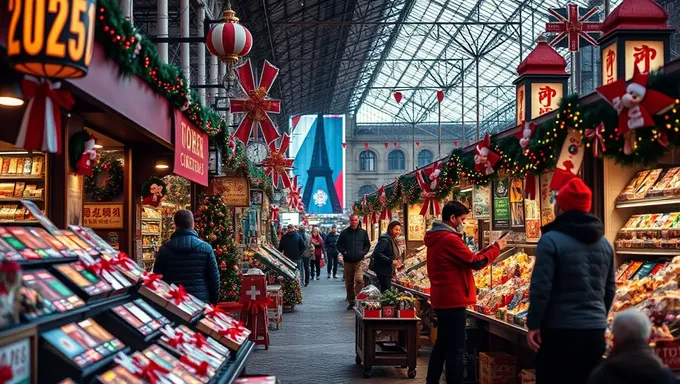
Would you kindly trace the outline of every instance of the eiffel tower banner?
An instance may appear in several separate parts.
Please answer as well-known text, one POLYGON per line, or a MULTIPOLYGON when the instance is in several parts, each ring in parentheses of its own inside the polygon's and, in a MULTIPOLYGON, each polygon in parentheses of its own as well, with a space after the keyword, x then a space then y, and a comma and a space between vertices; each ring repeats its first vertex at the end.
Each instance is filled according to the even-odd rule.
POLYGON ((290 131, 292 135, 289 153, 289 157, 294 159, 293 174, 298 176, 299 184, 303 191, 302 196, 304 205, 307 213, 322 214, 342 213, 345 206, 345 175, 344 171, 345 157, 345 151, 342 145, 345 135, 344 115, 320 115, 311 115, 295 116, 290 119, 290 131))

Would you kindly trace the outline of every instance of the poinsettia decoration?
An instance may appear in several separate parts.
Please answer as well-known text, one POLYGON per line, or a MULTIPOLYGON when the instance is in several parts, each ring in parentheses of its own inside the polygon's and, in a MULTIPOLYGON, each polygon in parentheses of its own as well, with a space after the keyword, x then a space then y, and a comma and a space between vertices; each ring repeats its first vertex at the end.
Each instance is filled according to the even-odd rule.
POLYGON ((250 59, 248 59, 241 65, 234 70, 239 81, 240 86, 248 99, 230 99, 230 107, 232 113, 244 113, 246 114, 233 135, 245 144, 247 144, 254 129, 261 128, 265 139, 268 144, 281 137, 268 113, 279 113, 281 106, 281 100, 268 99, 267 95, 280 70, 265 59, 265 61, 259 83, 256 86, 250 59))
POLYGON ((285 134, 277 148, 276 141, 269 143, 270 150, 270 154, 268 158, 266 158, 263 164, 266 170, 266 175, 270 177, 274 187, 278 189, 279 183, 279 178, 282 180, 284 188, 290 187, 291 181, 287 170, 292 169, 294 160, 286 157, 286 153, 289 147, 290 141, 290 135, 285 134))
POLYGON ((474 169, 479 172, 485 175, 489 175, 494 173, 495 171, 494 167, 499 160, 500 156, 490 149, 490 136, 488 132, 486 132, 483 140, 478 143, 475 149, 474 163, 475 163, 474 169))
POLYGON ((635 129, 655 126, 652 116, 670 110, 675 103, 674 99, 658 91, 647 89, 647 83, 650 75, 640 73, 636 66, 632 81, 626 85, 625 79, 620 79, 614 82, 597 88, 597 92, 614 107, 618 114, 618 135, 624 137, 624 154, 632 154, 636 148, 635 129))

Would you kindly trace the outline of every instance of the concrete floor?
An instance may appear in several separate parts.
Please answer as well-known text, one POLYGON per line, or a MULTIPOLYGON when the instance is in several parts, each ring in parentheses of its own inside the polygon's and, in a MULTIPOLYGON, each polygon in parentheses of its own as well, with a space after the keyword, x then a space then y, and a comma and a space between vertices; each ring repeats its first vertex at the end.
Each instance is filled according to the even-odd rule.
POLYGON ((346 310, 345 291, 344 284, 341 279, 328 279, 323 270, 321 280, 311 282, 307 288, 303 288, 303 305, 297 305, 293 313, 285 313, 281 328, 270 332, 271 343, 268 351, 259 345, 247 362, 247 374, 275 375, 282 384, 313 383, 339 384, 344 383, 365 383, 418 384, 425 383, 430 346, 422 344, 417 365, 417 375, 415 379, 407 379, 407 370, 393 367, 374 367, 370 379, 364 379, 362 366, 355 364, 355 312, 346 310))

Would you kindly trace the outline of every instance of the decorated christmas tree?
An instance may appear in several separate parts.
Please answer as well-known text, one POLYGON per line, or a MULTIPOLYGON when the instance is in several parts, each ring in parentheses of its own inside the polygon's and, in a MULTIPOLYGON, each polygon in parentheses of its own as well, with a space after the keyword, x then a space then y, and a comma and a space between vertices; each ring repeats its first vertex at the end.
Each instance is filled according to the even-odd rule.
POLYGON ((237 248, 234 242, 234 233, 230 218, 229 209, 223 201, 221 196, 205 196, 196 215, 195 222, 195 228, 199 235, 212 246, 216 256, 220 274, 220 301, 238 301, 240 293, 241 276, 241 272, 239 268, 239 258, 237 254, 237 248))

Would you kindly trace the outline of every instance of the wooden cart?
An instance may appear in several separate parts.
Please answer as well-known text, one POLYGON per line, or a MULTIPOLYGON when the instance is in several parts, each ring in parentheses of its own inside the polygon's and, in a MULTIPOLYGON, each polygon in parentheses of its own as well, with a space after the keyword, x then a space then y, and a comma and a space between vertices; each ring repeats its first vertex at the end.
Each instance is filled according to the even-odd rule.
POLYGON ((364 378, 371 378, 372 366, 395 366, 408 367, 408 378, 416 378, 417 348, 417 340, 419 336, 419 318, 364 318, 360 311, 356 310, 356 363, 364 365, 364 378), (398 332, 398 342, 392 343, 376 342, 376 335, 378 331, 390 332, 398 332))

